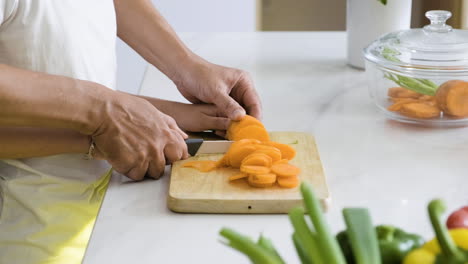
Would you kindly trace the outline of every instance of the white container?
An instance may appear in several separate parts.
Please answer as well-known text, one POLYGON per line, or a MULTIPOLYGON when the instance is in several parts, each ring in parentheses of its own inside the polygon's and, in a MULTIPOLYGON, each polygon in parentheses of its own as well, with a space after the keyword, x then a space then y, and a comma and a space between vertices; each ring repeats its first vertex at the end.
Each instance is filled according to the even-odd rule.
POLYGON ((379 0, 347 0, 347 35, 348 41, 347 46, 348 64, 357 68, 364 69, 364 62, 363 49, 374 40, 387 33, 410 28, 411 16, 411 12, 412 0, 387 0, 387 4, 383 5, 379 0))

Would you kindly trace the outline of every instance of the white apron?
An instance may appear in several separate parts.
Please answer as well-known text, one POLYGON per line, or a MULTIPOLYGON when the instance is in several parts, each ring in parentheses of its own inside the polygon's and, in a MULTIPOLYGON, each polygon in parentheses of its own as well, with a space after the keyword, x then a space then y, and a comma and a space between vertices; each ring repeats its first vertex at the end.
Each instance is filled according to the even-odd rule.
MULTIPOLYGON (((110 166, 104 161, 84 160, 82 155, 57 155, 48 157, 17 160, 0 160, 0 263, 81 263, 98 212, 110 177, 110 166)), ((116 64, 115 52, 116 26, 115 12, 112 0, 0 0, 0 63, 24 69, 71 77, 96 82, 114 89, 116 64)))

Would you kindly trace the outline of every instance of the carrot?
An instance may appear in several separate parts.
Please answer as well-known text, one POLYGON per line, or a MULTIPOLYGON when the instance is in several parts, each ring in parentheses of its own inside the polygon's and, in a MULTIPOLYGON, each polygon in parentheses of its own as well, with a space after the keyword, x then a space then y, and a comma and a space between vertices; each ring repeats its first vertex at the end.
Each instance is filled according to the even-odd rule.
POLYGON ((402 107, 404 105, 408 103, 416 103, 421 102, 417 99, 407 98, 397 98, 397 100, 394 100, 394 104, 390 105, 387 109, 390 111, 399 111, 402 107))
POLYGON ((242 165, 240 169, 241 172, 249 174, 265 174, 270 172, 270 168, 268 167, 263 166, 247 165, 242 165))
POLYGON ((265 187, 269 187, 273 185, 275 183, 276 179, 276 175, 272 174, 262 174, 260 175, 249 175, 248 178, 248 182, 250 186, 261 188, 265 187))
POLYGON ((277 174, 278 177, 290 177, 298 175, 300 173, 300 169, 290 164, 286 163, 276 163, 278 164, 275 164, 271 167, 271 171, 276 174, 277 174))
POLYGON ((229 177, 229 181, 232 181, 240 179, 247 177, 248 177, 248 174, 243 173, 240 173, 233 175, 229 177))
POLYGON ((278 161, 282 159, 282 154, 280 150, 279 149, 272 146, 264 145, 260 145, 256 146, 257 150, 253 153, 260 153, 268 155, 272 160, 274 162, 278 161))
POLYGON ((237 140, 246 139, 256 139, 262 141, 269 141, 269 135, 265 128, 262 126, 254 125, 250 125, 245 127, 240 128, 240 130, 234 134, 232 134, 232 140, 237 141, 237 140))
POLYGON ((258 166, 270 167, 272 165, 272 161, 271 157, 263 153, 258 153, 254 152, 243 159, 241 163, 241 166, 251 165, 258 166))
POLYGON ((263 127, 263 125, 260 121, 253 117, 248 115, 246 115, 239 121, 232 121, 229 126, 226 134, 226 138, 230 140, 233 140, 233 135, 237 134, 240 129, 247 126, 252 125, 260 126, 263 127))
POLYGON ((444 83, 440 86, 436 93, 436 100, 439 107, 445 114, 450 115, 457 117, 468 117, 468 82, 463 81, 459 80, 452 80, 444 83))
POLYGON ((274 162, 273 165, 278 164, 286 164, 290 161, 286 159, 281 159, 281 160, 274 162))
POLYGON ((256 147, 253 145, 244 145, 239 147, 230 149, 227 154, 228 156, 230 166, 235 168, 239 168, 241 164, 242 160, 248 156, 252 153, 256 151, 256 147))
POLYGON ((388 89, 388 96, 394 98, 409 98, 418 99, 422 94, 417 93, 413 91, 406 89, 402 87, 394 87, 388 89))
POLYGON ((437 106, 433 106, 425 103, 407 103, 402 105, 398 112, 403 115, 410 117, 417 118, 426 119, 438 117, 440 116, 440 110, 437 106))
POLYGON ((291 160, 295 157, 296 153, 295 149, 288 145, 276 142, 268 141, 270 142, 265 142, 264 144, 272 146, 280 150, 282 158, 284 159, 291 160))
POLYGON ((206 160, 196 160, 198 161, 193 161, 185 162, 182 166, 182 167, 187 168, 194 168, 202 172, 207 172, 211 171, 216 168, 217 164, 217 162, 216 161, 206 160))
POLYGON ((294 188, 298 186, 299 184, 299 178, 296 176, 292 176, 294 177, 278 177, 277 180, 279 186, 285 188, 294 188))

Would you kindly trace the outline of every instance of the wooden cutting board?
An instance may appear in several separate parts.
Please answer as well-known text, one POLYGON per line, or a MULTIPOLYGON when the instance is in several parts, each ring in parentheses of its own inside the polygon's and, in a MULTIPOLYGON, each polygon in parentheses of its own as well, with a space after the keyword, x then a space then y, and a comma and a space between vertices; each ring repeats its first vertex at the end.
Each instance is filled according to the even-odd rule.
MULTIPOLYGON (((181 168, 183 163, 192 160, 218 160, 223 156, 220 154, 207 154, 196 156, 184 161, 180 161, 173 164, 172 169, 167 203, 170 210, 177 212, 190 213, 245 213, 249 214, 262 213, 287 213, 291 208, 303 204, 299 188, 286 189, 276 186, 268 188, 253 188, 246 183, 245 179, 229 182, 227 177, 239 173, 238 169, 226 168, 220 168, 208 173, 203 173, 191 168, 181 168)), ((297 155, 290 163, 301 169, 300 180, 308 182, 312 184, 317 195, 321 200, 326 211, 328 204, 329 192, 314 138, 310 134, 297 132, 270 132, 271 140, 289 145, 296 149, 297 155)))

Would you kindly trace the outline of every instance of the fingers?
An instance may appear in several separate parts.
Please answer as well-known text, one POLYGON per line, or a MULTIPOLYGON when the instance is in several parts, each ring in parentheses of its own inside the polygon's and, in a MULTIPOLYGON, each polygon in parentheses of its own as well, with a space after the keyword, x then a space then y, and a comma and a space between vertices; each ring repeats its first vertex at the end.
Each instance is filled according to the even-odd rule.
POLYGON ((140 162, 134 167, 128 171, 125 175, 130 178, 138 181, 143 179, 148 170, 149 164, 148 162, 140 162))
POLYGON ((233 89, 232 93, 234 97, 240 104, 244 106, 248 114, 260 120, 261 120, 262 116, 262 110, 260 98, 254 87, 253 82, 250 76, 246 73, 242 71, 241 76, 233 89))
POLYGON ((219 110, 222 111, 225 116, 232 120, 240 120, 246 113, 239 103, 227 94, 224 94, 220 93, 216 98, 214 101, 219 110))
POLYGON ((165 169, 165 163, 166 163, 163 152, 158 152, 156 155, 155 159, 150 161, 147 174, 151 177, 155 179, 159 179, 164 173, 165 169))
POLYGON ((187 139, 188 137, 188 135, 182 130, 180 128, 172 117, 166 115, 167 118, 166 118, 168 126, 173 130, 179 135, 183 138, 181 139, 187 139))

